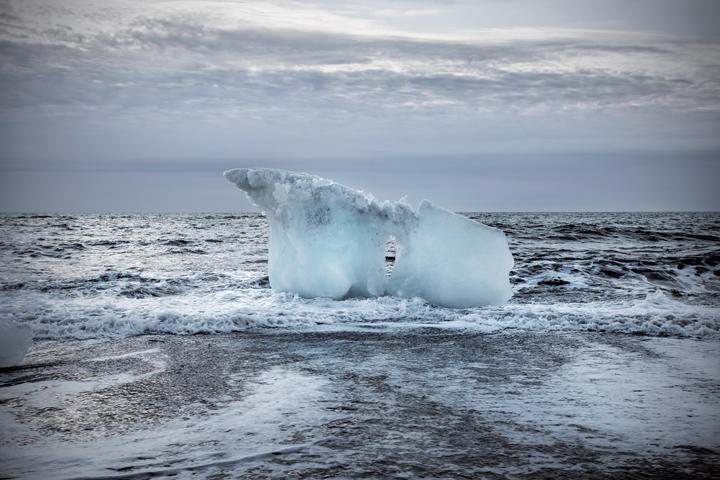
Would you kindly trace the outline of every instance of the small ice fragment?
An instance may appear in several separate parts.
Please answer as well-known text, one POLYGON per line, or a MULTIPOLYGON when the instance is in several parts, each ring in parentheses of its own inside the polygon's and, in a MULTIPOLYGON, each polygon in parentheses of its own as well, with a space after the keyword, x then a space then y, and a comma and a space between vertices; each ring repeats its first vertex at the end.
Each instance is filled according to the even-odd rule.
POLYGON ((5 320, 0 320, 0 367, 8 367, 16 365, 22 361, 25 355, 32 344, 33 334, 29 328, 21 326, 17 326, 10 322, 5 320))

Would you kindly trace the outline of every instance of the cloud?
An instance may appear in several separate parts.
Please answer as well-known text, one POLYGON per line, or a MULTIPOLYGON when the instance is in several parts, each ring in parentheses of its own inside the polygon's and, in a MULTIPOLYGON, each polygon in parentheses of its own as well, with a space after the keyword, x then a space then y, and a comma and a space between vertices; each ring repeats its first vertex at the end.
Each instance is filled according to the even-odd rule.
POLYGON ((192 9, 134 10, 111 21, 114 8, 99 9, 72 3, 63 11, 47 6, 44 15, 23 16, 13 11, 4 13, 5 32, 0 43, 2 107, 51 109, 61 104, 68 109, 162 109, 174 113, 233 115, 240 111, 273 116, 280 110, 309 109, 360 114, 391 110, 457 113, 487 112, 511 110, 531 114, 563 109, 662 108, 685 110, 706 109, 720 102, 720 79, 712 60, 718 58, 720 46, 656 38, 650 42, 646 34, 535 29, 535 35, 525 36, 494 30, 496 36, 479 35, 476 39, 456 40, 382 30, 367 19, 358 20, 326 12, 320 21, 307 10, 262 3, 247 5, 224 20, 220 14, 194 3, 192 9), (340 34, 338 25, 353 28, 340 34))
MULTIPOLYGON (((516 150, 626 148, 634 142, 646 146, 701 145, 705 149, 717 144, 714 126, 720 125, 720 46, 712 41, 696 42, 654 33, 532 26, 439 32, 416 25, 379 23, 377 16, 290 2, 164 2, 156 3, 67 1, 62 4, 28 0, 2 3, 0 10, 0 121, 3 165, 64 160, 111 158, 265 156, 321 157, 342 155, 348 147, 355 153, 474 152, 516 150)), ((434 19, 435 15, 411 15, 402 19, 434 19)), ((444 10, 444 5, 430 4, 427 9, 444 10)))

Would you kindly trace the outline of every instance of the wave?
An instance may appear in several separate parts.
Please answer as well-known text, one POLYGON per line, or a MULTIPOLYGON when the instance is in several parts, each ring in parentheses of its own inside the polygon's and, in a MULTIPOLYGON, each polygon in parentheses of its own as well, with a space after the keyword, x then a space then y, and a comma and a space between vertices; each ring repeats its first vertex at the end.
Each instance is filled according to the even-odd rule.
POLYGON ((524 240, 563 241, 621 241, 642 242, 650 244, 666 242, 720 242, 720 219, 716 213, 694 213, 567 213, 549 214, 545 213, 505 214, 488 214, 468 213, 469 217, 500 229, 510 236, 524 240))
POLYGON ((100 296, 109 301, 115 296, 141 298, 150 296, 159 297, 184 293, 198 289, 206 290, 210 288, 227 290, 251 288, 268 285, 267 276, 249 273, 232 274, 222 273, 199 273, 182 276, 156 277, 130 272, 110 272, 92 276, 44 280, 30 280, 22 282, 0 282, 0 291, 9 292, 22 290, 24 294, 35 292, 54 294, 53 301, 61 301, 58 295, 74 297, 87 296, 87 297, 100 296))
MULTIPOLYGON (((469 216, 506 231, 516 263, 511 277, 515 297, 504 307, 456 310, 439 308, 417 299, 404 300, 389 296, 376 299, 309 300, 271 291, 267 274, 267 222, 257 214, 177 215, 0 215, 0 261, 4 265, 0 281, 0 318, 29 325, 40 339, 95 338, 152 333, 186 334, 239 331, 261 328, 329 329, 334 328, 449 328, 490 333, 505 329, 617 332, 627 334, 717 337, 720 314, 720 215, 716 214, 473 214, 469 216)), ((387 250, 386 265, 390 275, 396 251, 387 250)))
POLYGON ((134 291, 123 301, 110 301, 99 298, 71 298, 50 302, 29 295, 21 302, 0 307, 0 318, 12 318, 33 329, 36 338, 49 340, 99 338, 146 334, 187 334, 232 332, 272 328, 309 330, 346 329, 379 329, 438 328, 472 332, 492 333, 508 329, 522 329, 534 331, 580 331, 618 333, 655 336, 720 337, 720 318, 714 306, 689 304, 656 291, 637 299, 610 301, 551 303, 510 303, 502 307, 487 307, 467 309, 452 309, 436 307, 418 298, 408 299, 388 296, 369 299, 350 299, 339 301, 324 299, 304 299, 288 294, 276 293, 266 287, 239 291, 226 291, 200 295, 177 295, 157 301, 151 289, 134 291))

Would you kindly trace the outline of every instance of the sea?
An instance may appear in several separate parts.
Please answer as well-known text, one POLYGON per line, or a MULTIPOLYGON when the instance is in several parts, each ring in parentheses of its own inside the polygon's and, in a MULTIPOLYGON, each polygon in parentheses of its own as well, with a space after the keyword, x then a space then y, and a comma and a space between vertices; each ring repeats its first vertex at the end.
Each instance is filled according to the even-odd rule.
MULTIPOLYGON (((506 305, 459 309, 441 308, 418 298, 309 299, 271 289, 267 273, 268 223, 259 213, 198 214, 4 214, 0 216, 0 319, 31 328, 35 341, 21 365, 0 370, 0 478, 639 478, 716 478, 720 472, 720 213, 462 213, 506 233, 515 264, 510 276, 514 296, 506 305)), ((387 243, 386 272, 391 277, 396 248, 387 243)))
MULTIPOLYGON (((0 315, 32 328, 38 340, 108 338, 151 333, 214 333, 288 327, 320 329, 372 326, 391 329, 429 325, 488 333, 508 329, 608 332, 655 336, 717 337, 720 332, 720 215, 711 213, 469 213, 467 217, 505 231, 516 264, 511 274, 514 298, 505 306, 458 309, 440 308, 418 299, 395 298, 308 299, 271 290, 267 273, 268 225, 262 214, 116 215, 7 215, 0 217, 0 315)), ((390 243, 386 257, 389 276, 394 262, 394 248, 390 243)))

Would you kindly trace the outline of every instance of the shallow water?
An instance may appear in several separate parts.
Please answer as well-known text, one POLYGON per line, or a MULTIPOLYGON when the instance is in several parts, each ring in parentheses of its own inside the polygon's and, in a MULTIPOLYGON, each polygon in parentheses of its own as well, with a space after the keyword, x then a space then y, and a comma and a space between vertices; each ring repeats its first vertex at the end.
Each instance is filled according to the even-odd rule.
POLYGON ((390 332, 241 333, 193 336, 155 335, 101 341, 39 342, 25 361, 25 367, 0 374, 0 418, 6 433, 0 445, 0 469, 6 476, 34 478, 157 478, 480 478, 594 477, 712 478, 720 472, 720 354, 715 341, 583 333, 506 331, 494 334, 470 334, 425 328, 390 332))
MULTIPOLYGON (((438 308, 418 299, 404 299, 387 296, 373 299, 352 298, 341 302, 322 299, 304 299, 270 290, 267 275, 267 223, 262 215, 7 215, 0 217, 0 316, 30 326, 41 339, 117 337, 142 333, 228 332, 271 326, 310 328, 356 328, 360 323, 402 329, 404 325, 433 324, 484 332, 518 328, 540 331, 598 331, 717 338, 720 328, 720 213, 623 213, 511 214, 467 214, 471 217, 506 231, 516 265, 511 274, 514 296, 506 306, 459 309, 438 308)), ((390 273, 395 252, 389 244, 386 262, 390 273)))
MULTIPOLYGON (((720 474, 720 214, 468 214, 506 232, 516 264, 511 277, 515 297, 505 306, 454 310, 436 307, 416 298, 304 299, 270 290, 267 277, 267 225, 262 215, 5 215, 0 218, 0 318, 29 326, 35 333, 35 343, 20 366, 0 370, 0 477, 38 478, 717 478, 720 474)), ((386 254, 388 274, 392 271, 394 251, 391 243, 386 254)))

